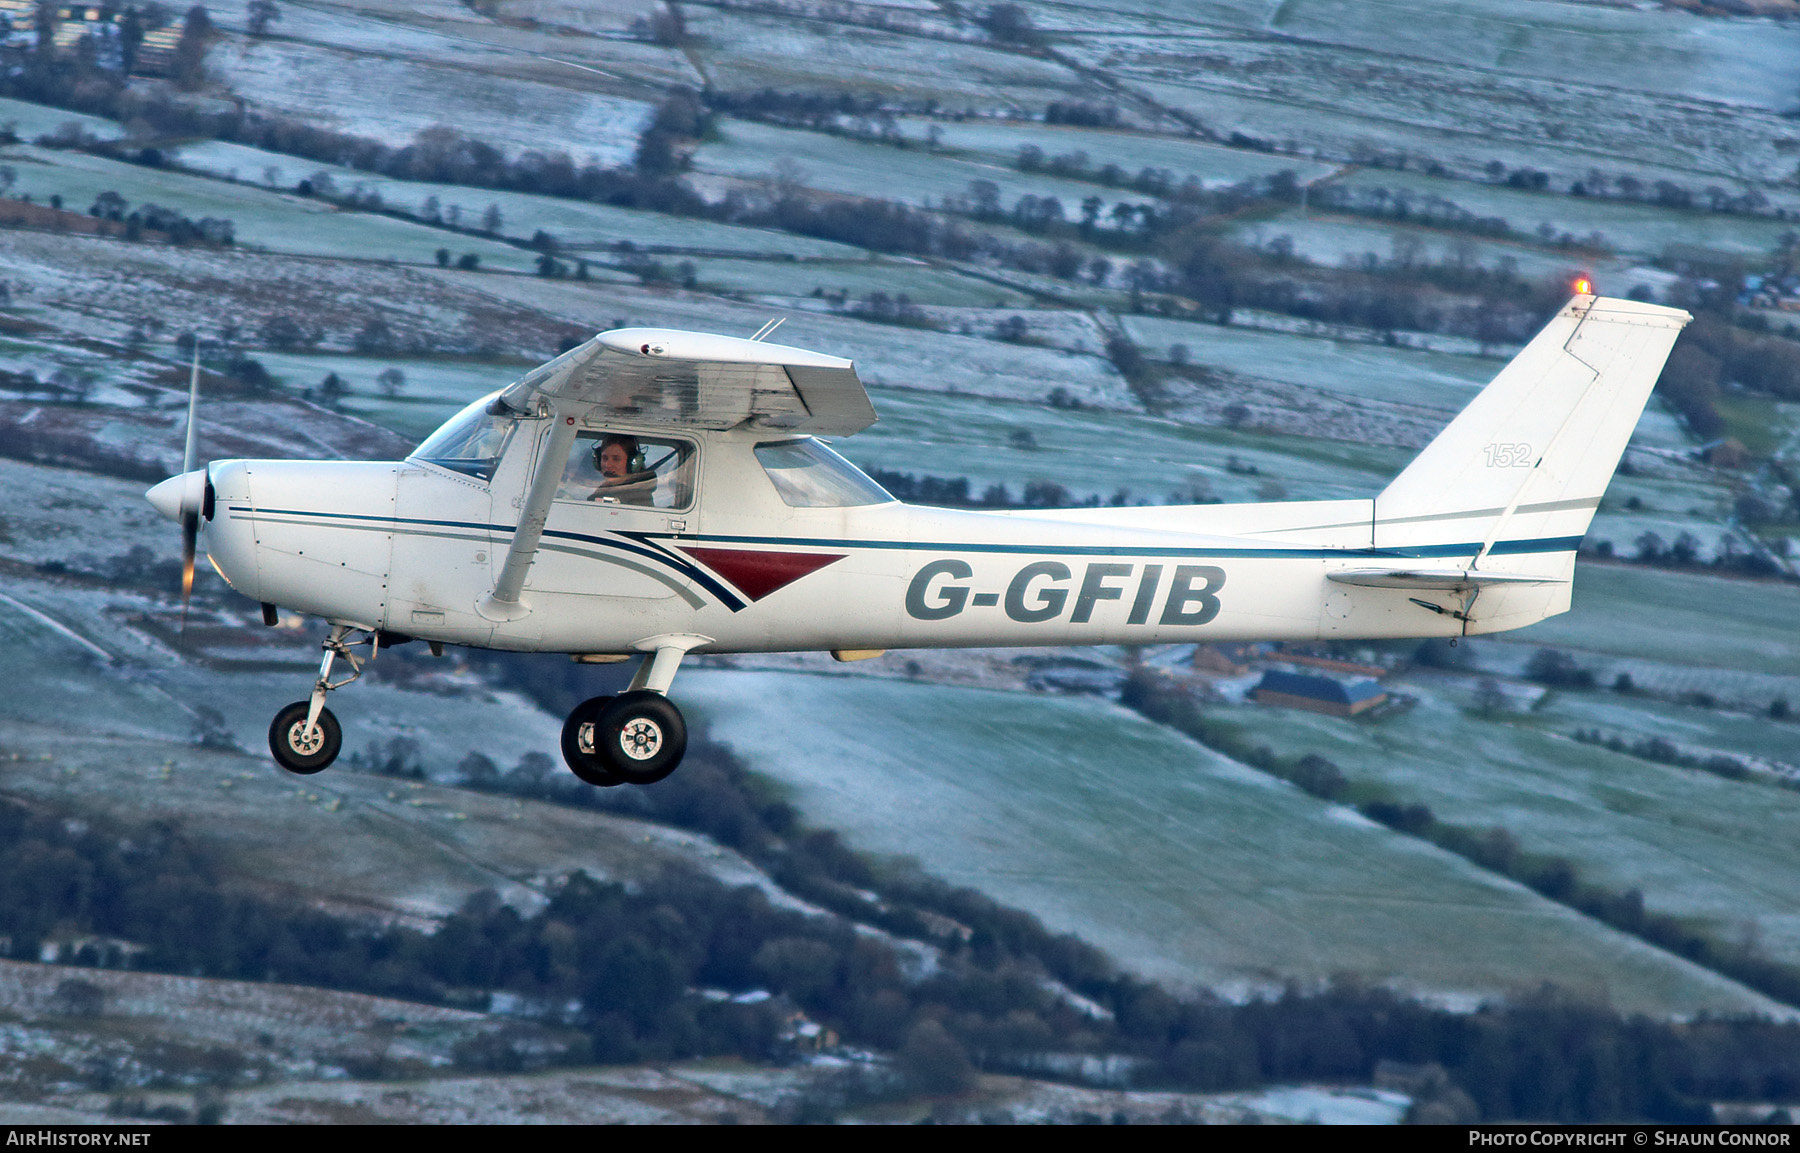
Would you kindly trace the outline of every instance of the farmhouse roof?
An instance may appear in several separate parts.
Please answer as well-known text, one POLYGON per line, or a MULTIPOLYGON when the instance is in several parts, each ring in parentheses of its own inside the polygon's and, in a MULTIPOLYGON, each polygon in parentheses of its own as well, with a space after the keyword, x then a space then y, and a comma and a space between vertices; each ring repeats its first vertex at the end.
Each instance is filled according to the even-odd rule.
POLYGON ((1270 670, 1265 672, 1256 689, 1345 705, 1351 705, 1383 695, 1385 690, 1373 680, 1363 679, 1346 682, 1323 676, 1315 676, 1277 670, 1270 670))

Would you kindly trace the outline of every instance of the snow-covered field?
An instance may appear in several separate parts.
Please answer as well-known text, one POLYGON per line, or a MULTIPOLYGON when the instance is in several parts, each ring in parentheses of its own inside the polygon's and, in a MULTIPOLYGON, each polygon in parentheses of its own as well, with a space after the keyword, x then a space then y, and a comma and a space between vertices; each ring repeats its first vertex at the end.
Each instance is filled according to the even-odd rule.
POLYGON ((458 68, 372 55, 350 55, 338 50, 284 40, 228 41, 209 55, 209 67, 239 95, 265 111, 304 117, 310 122, 396 146, 409 145, 421 130, 445 124, 512 154, 528 149, 566 153, 578 164, 593 162, 607 167, 629 161, 653 108, 643 102, 458 68), (356 85, 345 85, 344 76, 356 75, 356 85))
POLYGON ((1428 993, 1477 995, 1529 988, 1549 979, 1572 989, 1606 990, 1616 1008, 1686 1013, 1706 1007, 1772 1007, 1761 998, 1330 804, 1324 804, 1108 704, 1089 699, 1002 694, 861 678, 696 670, 683 676, 682 698, 749 762, 785 786, 808 817, 842 829, 858 848, 917 858, 940 877, 971 885, 1098 944, 1132 967, 1176 984, 1247 990, 1354 973, 1428 993))
MULTIPOLYGON (((490 206, 499 210, 501 234, 528 239, 542 229, 565 247, 604 247, 626 240, 639 247, 778 254, 806 258, 856 258, 863 251, 848 245, 773 231, 546 196, 462 186, 398 180, 217 140, 184 145, 176 152, 176 164, 226 180, 291 189, 300 181, 327 174, 340 194, 365 190, 379 196, 383 204, 424 216, 428 200, 436 197, 440 219, 467 229, 481 227, 490 206)), ((442 233, 442 242, 462 250, 472 238, 442 233)))
POLYGON ((1081 201, 1092 196, 1101 198, 1103 221, 1115 204, 1156 204, 1157 200, 1126 190, 1019 171, 1006 161, 969 159, 858 141, 848 138, 739 120, 720 120, 713 136, 694 155, 694 165, 702 172, 748 179, 773 181, 790 178, 804 187, 848 195, 874 195, 915 204, 940 204, 949 199, 968 201, 971 183, 984 180, 998 185, 1000 203, 1008 208, 1022 195, 1058 198, 1068 220, 1079 219, 1081 201))
POLYGON ((1178 184, 1191 175, 1210 188, 1266 178, 1282 171, 1293 172, 1302 183, 1335 172, 1332 166, 1175 136, 1036 123, 977 120, 938 122, 902 119, 899 128, 911 141, 924 142, 935 125, 942 147, 977 154, 990 161, 1012 166, 1024 146, 1038 147, 1047 159, 1075 153, 1085 154, 1093 171, 1113 163, 1133 177, 1146 167, 1172 172, 1178 184))
POLYGON ((771 87, 782 90, 817 91, 823 89, 873 90, 907 101, 937 100, 945 108, 970 108, 983 112, 1035 112, 1048 102, 1080 94, 1100 101, 1107 93, 1062 64, 978 45, 900 35, 864 27, 849 32, 841 25, 698 7, 687 13, 687 30, 701 39, 694 53, 710 85, 727 90, 748 91, 771 87))
MULTIPOLYGON (((1448 201, 1477 216, 1503 218, 1514 232, 1530 236, 1548 224, 1558 237, 1567 234, 1581 241, 1596 233, 1609 249, 1641 259, 1660 258, 1672 244, 1746 256, 1762 256, 1777 250, 1784 234, 1793 230, 1792 223, 1766 218, 1697 211, 1679 211, 1626 202, 1529 191, 1474 181, 1454 181, 1414 172, 1362 169, 1333 183, 1365 195, 1378 188, 1409 196, 1415 211, 1422 209, 1430 197, 1448 201)), ((1705 187, 1690 187, 1700 202, 1706 202, 1705 187)))
POLYGON ((776 260, 702 259, 695 261, 699 285, 718 291, 751 296, 806 297, 817 291, 846 293, 853 302, 878 292, 893 298, 905 293, 912 303, 957 306, 986 305, 1012 294, 987 282, 916 262, 866 258, 855 260, 789 262, 776 260))
POLYGON ((1685 573, 1623 565, 1589 565, 1577 577, 1574 612, 1542 622, 1517 635, 1519 640, 1624 656, 1638 656, 1688 665, 1792 675, 1800 652, 1800 587, 1774 582, 1747 583, 1701 573, 1685 573))
MULTIPOLYGON (((1247 0, 1232 5, 1272 32, 1294 38, 1556 81, 1575 81, 1631 91, 1655 92, 1784 111, 1794 103, 1791 62, 1800 49, 1800 32, 1787 24, 1761 19, 1711 19, 1675 9, 1637 5, 1572 4, 1550 0, 1372 0, 1311 0, 1300 4, 1247 0)), ((1086 1, 1104 11, 1111 3, 1086 1)))
POLYGON ((1015 498, 1031 480, 1061 484, 1079 499, 1094 495, 1106 500, 1123 489, 1132 501, 1162 503, 1178 492, 1187 500, 1194 484, 1225 500, 1259 500, 1272 484, 1296 500, 1373 495, 1404 456, 1345 443, 1296 443, 1296 439, 1198 426, 1129 413, 1063 410, 963 396, 947 397, 922 392, 876 389, 871 393, 881 419, 873 428, 839 444, 839 450, 859 465, 918 475, 970 478, 972 495, 979 496, 989 484, 1004 483, 1015 498))
POLYGON ((1686 55, 1645 27, 1602 36, 1558 34, 1537 19, 1549 12, 1595 12, 1596 8, 1534 2, 1526 19, 1498 19, 1498 7, 1487 5, 1472 59, 1460 59, 1461 49, 1397 47, 1425 36, 1434 45, 1458 41, 1444 30, 1464 22, 1467 10, 1422 18, 1412 6, 1387 2, 1352 6, 1341 2, 1282 5, 1274 35, 1200 25, 1156 34, 1078 37, 1066 50, 1070 59, 1107 73, 1214 126, 1346 157, 1371 144, 1400 149, 1470 175, 1491 159, 1546 168, 1566 180, 1590 166, 1685 170, 1736 179, 1779 180, 1793 165, 1778 142, 1793 134, 1777 113, 1793 106, 1792 80, 1781 78, 1781 63, 1800 35, 1788 27, 1757 22, 1693 20, 1685 43, 1702 51, 1686 55), (1379 53, 1327 42, 1353 26, 1379 41, 1379 53), (1289 9, 1324 14, 1329 30, 1315 39, 1289 9), (1560 67, 1542 68, 1561 53, 1560 67))
MULTIPOLYGON (((448 246, 454 254, 473 253, 489 268, 529 271, 535 255, 485 237, 458 235, 387 216, 343 210, 291 193, 135 165, 79 153, 20 146, 0 151, 0 157, 17 173, 14 194, 27 193, 40 202, 59 194, 68 210, 85 213, 101 192, 113 191, 128 201, 128 212, 153 203, 196 219, 212 217, 232 220, 237 243, 274 252, 355 260, 383 260, 432 265, 437 249, 448 246)), ((481 217, 478 208, 470 213, 471 226, 481 217)))
MULTIPOLYGON (((1084 404, 1131 411, 1141 407, 1111 364, 1100 357, 1003 343, 959 334, 878 324, 823 313, 790 312, 778 338, 785 343, 854 359, 862 379, 869 384, 1040 402, 1059 386, 1084 404)), ((779 314, 766 305, 746 304, 690 292, 614 285, 581 286, 536 278, 496 277, 484 281, 483 288, 493 296, 580 324, 612 318, 630 325, 666 326, 748 335, 779 314)))
POLYGON ((100 139, 115 139, 123 134, 122 128, 116 121, 9 98, 0 98, 0 126, 8 126, 22 141, 33 141, 42 135, 55 133, 69 125, 78 126, 86 135, 100 139))
POLYGON ((371 317, 380 317, 402 343, 418 342, 429 348, 552 356, 568 325, 498 299, 488 286, 532 278, 396 266, 378 262, 330 261, 238 250, 128 243, 123 241, 9 230, 0 232, 0 278, 13 286, 15 314, 54 326, 80 341, 99 339, 122 343, 134 324, 156 322, 165 340, 196 325, 210 337, 227 324, 239 325, 240 339, 256 342, 262 325, 273 316, 288 315, 320 330, 325 344, 345 349, 371 317))
MULTIPOLYGON (((1412 262, 1429 264, 1462 263, 1471 267, 1494 269, 1509 266, 1521 276, 1533 279, 1553 278, 1569 283, 1583 273, 1623 281, 1631 263, 1579 253, 1550 251, 1525 243, 1489 240, 1469 235, 1349 217, 1328 217, 1313 213, 1303 219, 1296 210, 1272 219, 1238 226, 1233 235, 1241 241, 1261 248, 1285 237, 1291 244, 1293 253, 1309 262, 1330 267, 1367 265, 1385 267, 1400 260, 1403 249, 1412 248, 1412 262)), ((1634 285, 1622 284, 1616 290, 1622 294, 1634 285)))
POLYGON ((1122 317, 1126 332, 1152 356, 1168 359, 1171 346, 1183 345, 1189 363, 1360 398, 1452 412, 1457 411, 1504 366, 1504 360, 1299 337, 1287 334, 1143 316, 1122 317))
MULTIPOLYGON (((650 16, 654 5, 648 0, 592 4, 546 4, 508 3, 503 20, 445 0, 351 0, 347 3, 310 4, 301 9, 302 19, 275 22, 273 33, 364 56, 399 58, 575 88, 633 78, 658 88, 674 84, 699 86, 701 77, 681 50, 644 41, 629 32, 633 21, 650 16)), ((226 0, 212 10, 218 25, 241 33, 248 25, 247 0, 226 0)))
MULTIPOLYGON (((1791 957, 1800 944, 1800 866, 1794 859, 1787 823, 1800 817, 1800 794, 1761 784, 1730 781, 1711 774, 1652 763, 1572 740, 1526 716, 1508 724, 1473 720, 1463 715, 1464 700, 1438 691, 1425 682, 1408 680, 1401 687, 1421 700, 1412 710, 1373 722, 1349 723, 1298 710, 1246 706, 1221 717, 1255 742, 1268 744, 1285 756, 1315 751, 1335 761, 1352 779, 1378 781, 1455 825, 1504 827, 1528 851, 1569 857, 1589 879, 1619 890, 1641 889, 1647 909, 1699 919, 1729 941, 1751 931, 1774 955, 1791 957)), ((1672 730, 1658 701, 1642 702, 1643 721, 1625 730, 1628 735, 1672 730)))

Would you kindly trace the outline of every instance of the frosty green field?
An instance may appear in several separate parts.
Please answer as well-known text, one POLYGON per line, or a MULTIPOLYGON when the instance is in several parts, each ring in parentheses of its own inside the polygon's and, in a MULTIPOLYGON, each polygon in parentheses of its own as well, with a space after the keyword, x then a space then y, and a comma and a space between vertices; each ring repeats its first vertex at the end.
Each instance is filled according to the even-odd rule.
POLYGON ((1512 723, 1478 722, 1464 715, 1461 701, 1414 680, 1405 687, 1421 699, 1415 709, 1376 721, 1349 721, 1300 710, 1249 706, 1214 715, 1249 739, 1290 757, 1314 751, 1334 760, 1352 779, 1381 782, 1409 802, 1423 802, 1442 820, 1471 827, 1504 827, 1528 851, 1569 857, 1585 877, 1617 889, 1641 889, 1647 909, 1699 919, 1728 939, 1738 939, 1748 926, 1775 952, 1789 954, 1800 944, 1800 871, 1787 830, 1800 815, 1800 793, 1650 762, 1574 741, 1524 718, 1512 723))
POLYGON ((419 441, 466 404, 519 378, 532 366, 483 363, 474 361, 412 360, 401 357, 369 357, 323 354, 259 352, 256 357, 288 391, 296 393, 319 386, 328 374, 337 373, 347 392, 340 405, 347 411, 419 441), (391 368, 401 371, 404 380, 397 394, 391 395, 381 386, 380 375, 391 368))
POLYGON ((1462 259, 1471 265, 1494 269, 1509 265, 1526 278, 1554 277, 1572 281, 1577 274, 1621 274, 1626 266, 1615 260, 1544 250, 1521 243, 1486 240, 1464 235, 1346 217, 1300 216, 1296 210, 1269 220, 1239 226, 1235 234, 1239 240, 1259 247, 1284 237, 1291 240, 1294 254, 1313 263, 1332 267, 1369 262, 1384 266, 1395 260, 1401 246, 1417 243, 1416 262, 1440 264, 1462 259))
POLYGON ((1026 298, 991 283, 925 264, 887 259, 780 261, 701 258, 695 261, 698 283, 705 288, 746 295, 804 297, 819 290, 825 293, 842 292, 857 300, 879 291, 893 298, 904 293, 912 303, 949 306, 986 306, 1002 300, 1016 305, 1026 303, 1026 298))
POLYGON ((1491 995, 1554 981, 1574 990, 1605 994, 1621 1009, 1656 1012, 1769 1007, 1763 999, 1544 901, 1537 896, 1238 765, 1108 704, 840 677, 694 670, 681 680, 682 699, 723 740, 785 788, 809 820, 842 829, 857 848, 918 858, 934 873, 1035 913, 1055 930, 1077 932, 1136 970, 1176 985, 1245 990, 1353 973, 1439 995, 1491 995))
POLYGON ((1786 63, 1800 50, 1800 35, 1788 26, 1764 21, 1716 21, 1684 11, 1638 9, 1634 6, 1584 5, 1532 0, 1427 0, 1426 4, 1377 0, 1266 4, 1253 0, 1242 7, 1269 13, 1269 28, 1292 36, 1550 79, 1691 96, 1780 110, 1790 106, 1794 94, 1786 63))
MULTIPOLYGON (((948 39, 909 36, 861 27, 848 35, 832 24, 698 6, 688 17, 688 31, 699 40, 693 52, 710 84, 724 89, 750 91, 768 87, 786 90, 866 90, 876 77, 882 91, 904 100, 935 100, 947 106, 1004 107, 1025 111, 1078 92, 1094 91, 1077 73, 1052 61, 948 39)), ((950 22, 932 11, 923 20, 940 28, 950 22)))
POLYGON ((930 127, 935 126, 942 146, 1013 167, 1023 146, 1037 146, 1047 158, 1085 152, 1094 171, 1113 163, 1132 177, 1147 167, 1171 171, 1178 183, 1191 175, 1209 188, 1263 179, 1283 171, 1293 172, 1302 183, 1322 177, 1336 170, 1333 166, 1243 149, 1228 148, 1196 139, 1026 122, 1018 123, 971 120, 940 123, 902 120, 901 129, 910 140, 926 141, 930 127))
POLYGON ((971 182, 988 181, 999 186, 1001 202, 1008 207, 1022 194, 1059 198, 1067 218, 1077 218, 1082 199, 1098 196, 1109 211, 1114 203, 1144 204, 1156 201, 1141 194, 1078 181, 1021 173, 1006 163, 979 161, 858 141, 841 137, 738 120, 720 120, 713 136, 696 151, 693 162, 698 170, 719 175, 761 180, 778 177, 777 164, 792 163, 798 183, 817 190, 853 195, 879 193, 882 197, 918 204, 968 196, 971 182))
POLYGON ((119 162, 79 153, 20 146, 5 151, 18 175, 14 190, 41 200, 59 194, 70 211, 85 211, 103 191, 117 192, 135 209, 151 203, 174 209, 194 219, 212 217, 232 220, 238 243, 298 255, 434 264, 436 249, 448 246, 456 253, 474 252, 487 267, 527 271, 535 258, 531 253, 481 237, 461 236, 385 216, 342 210, 288 193, 119 162))
MULTIPOLYGON (((441 218, 466 228, 480 227, 490 206, 499 210, 502 234, 527 238, 542 229, 566 247, 603 247, 625 240, 638 246, 849 259, 864 255, 863 251, 849 245, 767 230, 547 196, 427 182, 405 181, 220 141, 207 141, 180 146, 176 160, 184 167, 227 180, 291 189, 299 182, 326 173, 341 192, 366 190, 380 197, 384 204, 422 215, 428 200, 436 197, 441 218)), ((446 233, 444 243, 459 244, 464 238, 446 233)))
POLYGON ((1494 184, 1436 178, 1421 173, 1362 169, 1335 183, 1362 192, 1384 187, 1392 193, 1405 192, 1417 202, 1429 196, 1444 199, 1478 216, 1503 218, 1514 232, 1530 236, 1547 223, 1559 235, 1567 232, 1580 241, 1597 232, 1609 248, 1641 258, 1657 258, 1673 244, 1744 256, 1765 255, 1774 251, 1793 224, 1779 220, 1695 210, 1677 210, 1611 200, 1527 191, 1494 184))
MULTIPOLYGON (((1708 708, 1660 699, 1647 699, 1610 691, 1564 692, 1551 695, 1533 716, 1566 735, 1589 728, 1633 742, 1646 737, 1657 737, 1673 743, 1691 755, 1717 753, 1800 766, 1800 725, 1772 723, 1766 714, 1708 708)), ((1789 691, 1800 687, 1799 677, 1787 678, 1789 691)), ((1762 787, 1777 787, 1764 780, 1762 787)), ((1800 692, 1790 699, 1800 701, 1800 692)))
POLYGON ((1373 400, 1455 412, 1505 365, 1502 360, 1309 338, 1287 334, 1143 316, 1124 317, 1125 331, 1151 355, 1166 359, 1172 345, 1184 345, 1190 362, 1246 375, 1373 400))
POLYGON ((1770 581, 1749 582, 1708 575, 1626 565, 1583 565, 1575 589, 1575 611, 1544 621, 1513 636, 1531 643, 1704 666, 1782 674, 1793 673, 1800 656, 1800 586, 1770 581))
POLYGON ((1683 12, 1621 17, 1636 26, 1593 38, 1536 18, 1557 12, 1602 11, 1598 6, 1530 2, 1527 16, 1497 19, 1499 6, 1486 6, 1469 28, 1468 43, 1486 45, 1467 59, 1444 30, 1469 25, 1470 5, 1441 0, 1430 18, 1396 2, 1362 5, 1304 0, 1271 10, 1272 36, 1173 21, 1140 31, 1073 37, 1062 55, 1166 104, 1201 116, 1215 132, 1239 131, 1284 149, 1343 158, 1406 155, 1473 177, 1491 160, 1548 171, 1562 184, 1596 166, 1616 172, 1620 163, 1640 179, 1707 177, 1773 183, 1792 171, 1780 111, 1792 105, 1791 86, 1774 78, 1789 29, 1760 40, 1755 20, 1696 20, 1683 12), (1560 55, 1583 63, 1548 73, 1537 71, 1542 60, 1560 55), (1686 19, 1685 46, 1659 34, 1686 19), (1732 38, 1741 41, 1741 53, 1719 50, 1732 38), (1417 52, 1395 46, 1429 39, 1417 52), (1359 37, 1379 36, 1377 51, 1359 37), (1290 30, 1317 25, 1317 34, 1290 30))
POLYGON ((117 121, 10 98, 0 98, 0 125, 8 125, 21 140, 33 141, 42 135, 55 133, 69 125, 77 126, 87 135, 100 139, 115 139, 124 133, 117 121))
POLYGON ((208 67, 240 97, 255 105, 394 146, 406 146, 423 130, 451 121, 465 134, 514 152, 524 149, 567 152, 579 163, 617 164, 628 160, 654 109, 648 103, 477 70, 366 53, 347 54, 339 50, 279 37, 226 41, 209 55, 208 67), (345 69, 355 69, 357 84, 332 82, 345 69))
POLYGON ((1123 488, 1133 500, 1160 503, 1197 481, 1224 500, 1256 500, 1263 485, 1277 481, 1294 500, 1372 495, 1405 456, 1382 448, 1205 427, 1125 413, 1048 409, 1039 406, 880 388, 870 390, 881 420, 868 430, 839 444, 839 449, 860 466, 942 477, 968 477, 976 497, 990 484, 1005 483, 1015 497, 1030 480, 1061 484, 1078 497, 1109 498, 1123 488))

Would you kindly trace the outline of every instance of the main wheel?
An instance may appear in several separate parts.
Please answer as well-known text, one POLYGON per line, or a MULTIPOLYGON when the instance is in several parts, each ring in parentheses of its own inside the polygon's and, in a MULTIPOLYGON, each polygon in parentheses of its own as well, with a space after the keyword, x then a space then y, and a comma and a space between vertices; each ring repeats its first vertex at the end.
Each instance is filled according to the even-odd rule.
POLYGON ((304 775, 317 773, 329 766, 339 754, 342 742, 341 727, 329 709, 322 708, 310 738, 304 733, 310 701, 300 701, 286 706, 277 713, 270 727, 269 743, 272 754, 279 765, 289 772, 304 775))
POLYGON ((604 759, 613 774, 630 784, 647 785, 664 779, 678 766, 685 752, 687 736, 684 719, 676 706, 659 693, 640 690, 622 694, 602 709, 592 732, 596 754, 604 759))
POLYGON ((596 751, 595 736, 601 711, 616 699, 611 696, 600 696, 584 701, 573 709, 566 720, 561 733, 561 750, 567 766, 583 782, 600 787, 613 787, 627 783, 611 771, 605 758, 596 751))

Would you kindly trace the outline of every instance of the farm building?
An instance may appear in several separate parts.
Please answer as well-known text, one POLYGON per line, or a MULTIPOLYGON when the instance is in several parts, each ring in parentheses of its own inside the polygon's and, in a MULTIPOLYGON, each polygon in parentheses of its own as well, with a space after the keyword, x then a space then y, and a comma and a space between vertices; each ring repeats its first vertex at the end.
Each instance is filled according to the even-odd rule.
POLYGON ((1352 716, 1387 701, 1387 692, 1372 680, 1341 681, 1328 677, 1270 670, 1252 691, 1251 697, 1259 703, 1298 708, 1339 716, 1352 716))
POLYGON ((1229 676, 1243 675, 1257 661, 1265 659, 1275 647, 1265 642, 1233 642, 1196 645, 1192 663, 1195 670, 1229 676))

